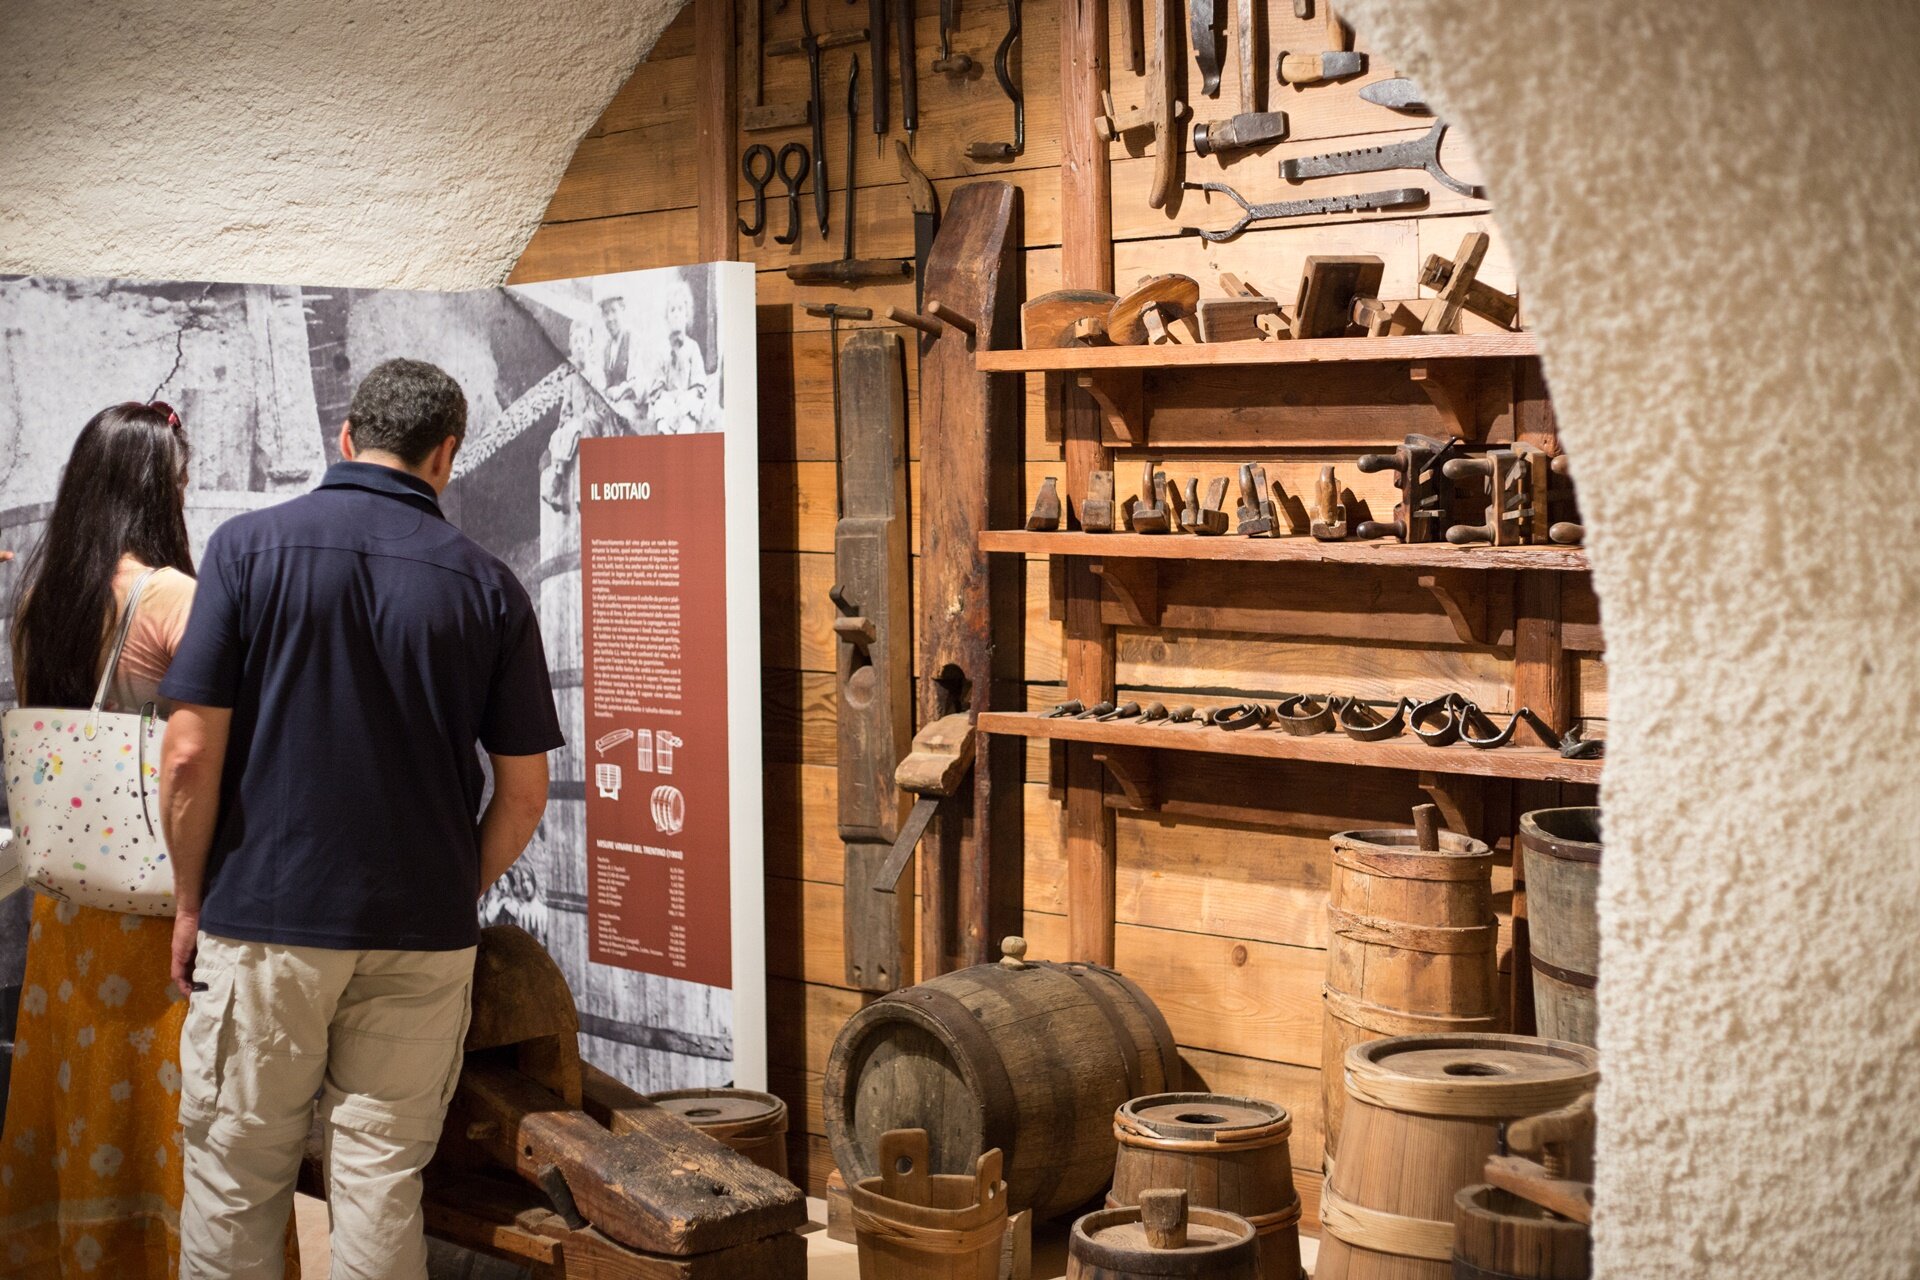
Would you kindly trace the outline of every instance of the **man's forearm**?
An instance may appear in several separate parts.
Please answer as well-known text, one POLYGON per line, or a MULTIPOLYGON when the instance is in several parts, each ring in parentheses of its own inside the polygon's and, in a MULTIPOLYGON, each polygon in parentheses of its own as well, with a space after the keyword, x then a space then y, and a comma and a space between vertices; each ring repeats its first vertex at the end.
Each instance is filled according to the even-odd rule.
POLYGON ((177 911, 196 916, 200 908, 208 859, 217 826, 228 721, 224 712, 181 709, 169 723, 160 782, 161 822, 173 871, 177 911))
POLYGON ((545 811, 545 797, 541 796, 537 803, 496 792, 483 813, 479 827, 481 863, 480 893, 484 894, 521 856, 537 829, 545 811))

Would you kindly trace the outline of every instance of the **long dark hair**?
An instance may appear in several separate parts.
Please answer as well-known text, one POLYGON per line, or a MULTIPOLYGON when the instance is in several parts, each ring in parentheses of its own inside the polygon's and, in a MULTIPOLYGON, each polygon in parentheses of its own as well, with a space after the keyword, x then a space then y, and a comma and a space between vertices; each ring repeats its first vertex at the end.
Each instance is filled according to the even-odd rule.
POLYGON ((190 450, 177 413, 163 403, 124 402, 103 410, 88 421, 75 442, 43 534, 26 559, 15 602, 11 644, 19 703, 71 707, 91 705, 104 636, 118 620, 112 583, 121 557, 128 554, 150 567, 171 567, 191 576, 193 567, 184 513, 184 483, 190 450))

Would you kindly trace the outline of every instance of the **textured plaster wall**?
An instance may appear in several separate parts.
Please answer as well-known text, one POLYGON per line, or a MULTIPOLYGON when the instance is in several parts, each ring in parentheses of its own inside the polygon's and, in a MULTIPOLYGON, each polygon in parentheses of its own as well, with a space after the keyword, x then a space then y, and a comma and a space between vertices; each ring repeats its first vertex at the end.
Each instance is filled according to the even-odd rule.
POLYGON ((1348 0, 1341 10, 1466 129, 1485 168, 1546 349, 1546 368, 1580 484, 1608 635, 1611 704, 1603 897, 1601 1129, 1596 1256, 1599 1277, 1920 1276, 1920 852, 1920 383, 1914 353, 1920 330, 1920 5, 1859 0, 1572 4, 1519 0, 1348 0))
POLYGON ((683 0, 407 0, 403 3, 308 0, 5 0, 0 9, 0 273, 466 289, 500 283, 532 233, 580 137, 680 7, 683 0))

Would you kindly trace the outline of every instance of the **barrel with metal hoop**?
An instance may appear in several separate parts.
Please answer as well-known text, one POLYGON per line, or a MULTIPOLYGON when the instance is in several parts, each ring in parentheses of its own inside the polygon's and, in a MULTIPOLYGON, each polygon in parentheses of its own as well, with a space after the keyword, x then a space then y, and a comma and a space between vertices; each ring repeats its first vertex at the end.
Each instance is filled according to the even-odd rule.
POLYGON ((1109 1186, 1116 1150, 1111 1125, 1115 1110, 1129 1098, 1164 1091, 1179 1081, 1181 1068, 1167 1024, 1150 999, 1126 977, 1098 965, 1026 962, 1024 939, 1008 938, 1001 962, 962 969, 887 995, 861 1009, 843 1026, 829 1056, 823 1087, 825 1120, 836 1164, 850 1185, 877 1172, 878 1140, 890 1130, 918 1128, 928 1131, 932 1173, 966 1173, 986 1149, 1002 1150, 1010 1213, 1030 1208, 1043 1220, 1083 1204, 1109 1186))
MULTIPOLYGON (((1322 1238, 1315 1280, 1446 1280, 1453 1272, 1455 1195, 1461 1187, 1481 1183, 1488 1158, 1497 1153, 1506 1122, 1569 1105, 1598 1083, 1598 1054, 1591 1047, 1510 1035, 1453 1034, 1389 1038, 1357 1046, 1347 1053, 1345 1078, 1348 1100, 1342 1149, 1322 1193, 1322 1238)), ((1568 1177, 1591 1179, 1591 1147, 1568 1151, 1568 1177)))
POLYGON ((1340 1144, 1345 1096, 1341 1081, 1346 1052, 1355 1045, 1393 1035, 1498 1031, 1496 927, 1491 886, 1493 851, 1478 839, 1437 829, 1437 812, 1432 813, 1433 826, 1345 831, 1333 836, 1329 912, 1329 944, 1322 1060, 1326 1154, 1335 1157, 1340 1144))
POLYGON ((735 1088, 693 1088, 647 1094, 649 1101, 675 1114, 758 1165, 784 1177, 788 1174, 786 1139, 788 1128, 788 1107, 782 1099, 769 1093, 735 1088))
POLYGON ((1114 1131, 1119 1147, 1108 1208, 1140 1204, 1143 1194, 1158 1187, 1185 1190, 1196 1208, 1226 1210, 1249 1221, 1259 1237, 1260 1275, 1266 1280, 1298 1280, 1302 1276, 1298 1227, 1301 1205, 1293 1184, 1289 1146, 1293 1121, 1284 1107, 1258 1099, 1206 1093, 1170 1093, 1132 1099, 1114 1114, 1114 1131))
POLYGON ((1597 993, 1599 942, 1597 901, 1602 851, 1601 810, 1597 807, 1569 807, 1531 811, 1522 816, 1520 826, 1536 1018, 1541 1035, 1588 1045, 1597 1045, 1597 993))

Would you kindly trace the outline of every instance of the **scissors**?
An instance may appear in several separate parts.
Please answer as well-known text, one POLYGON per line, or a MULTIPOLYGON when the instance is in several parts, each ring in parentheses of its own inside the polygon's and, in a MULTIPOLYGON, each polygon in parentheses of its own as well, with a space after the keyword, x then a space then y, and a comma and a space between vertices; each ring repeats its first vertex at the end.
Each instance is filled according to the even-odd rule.
POLYGON ((747 237, 757 237, 763 233, 766 219, 766 190, 774 175, 776 163, 772 149, 764 144, 755 144, 746 148, 742 164, 743 172, 753 193, 755 218, 751 225, 743 218, 737 220, 740 234, 747 237), (760 162, 762 167, 756 167, 756 161, 760 162))
POLYGON ((774 238, 777 244, 790 245, 796 243, 799 235, 800 200, 799 191, 810 170, 812 162, 808 149, 801 142, 788 142, 778 153, 776 169, 785 186, 788 205, 788 226, 785 234, 774 238))

